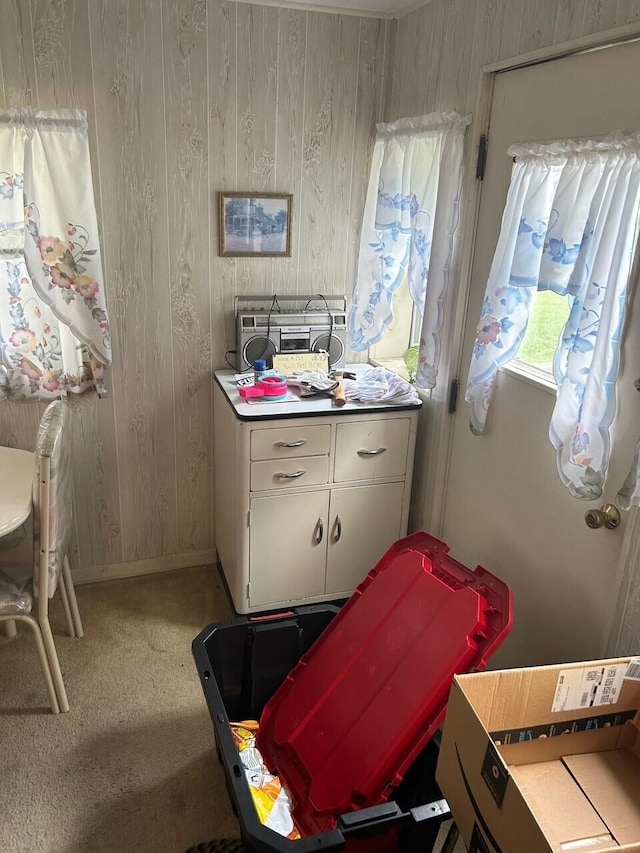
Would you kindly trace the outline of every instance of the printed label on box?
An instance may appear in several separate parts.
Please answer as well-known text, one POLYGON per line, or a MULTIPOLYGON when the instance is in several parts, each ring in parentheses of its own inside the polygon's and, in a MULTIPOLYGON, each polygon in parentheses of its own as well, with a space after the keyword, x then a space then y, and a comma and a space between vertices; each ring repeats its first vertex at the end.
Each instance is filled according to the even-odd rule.
POLYGON ((618 700, 621 687, 627 673, 628 668, 626 664, 612 664, 605 666, 599 666, 562 670, 559 675, 554 701, 552 707, 552 713, 598 706, 615 704, 618 700))
POLYGON ((503 730, 491 732, 490 736, 496 745, 519 743, 536 739, 554 737, 581 731, 589 731, 611 727, 619 727, 634 719, 637 713, 637 709, 627 711, 598 714, 588 717, 576 718, 572 720, 565 720, 560 723, 550 722, 540 725, 516 729, 503 730))
POLYGON ((625 679, 640 681, 640 657, 635 657, 630 660, 626 672, 625 679))

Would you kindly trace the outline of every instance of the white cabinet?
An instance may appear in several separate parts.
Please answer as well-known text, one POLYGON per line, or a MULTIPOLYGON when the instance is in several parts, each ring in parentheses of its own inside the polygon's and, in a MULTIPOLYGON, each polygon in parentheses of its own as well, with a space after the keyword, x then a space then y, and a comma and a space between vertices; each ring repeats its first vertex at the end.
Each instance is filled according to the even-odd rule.
POLYGON ((347 597, 392 543, 406 533, 410 496, 418 410, 383 407, 368 410, 351 404, 340 410, 329 407, 313 416, 291 418, 291 412, 310 412, 306 402, 285 404, 273 414, 260 417, 256 408, 242 418, 230 384, 217 381, 214 392, 215 478, 215 536, 220 565, 236 612, 245 613, 347 597))

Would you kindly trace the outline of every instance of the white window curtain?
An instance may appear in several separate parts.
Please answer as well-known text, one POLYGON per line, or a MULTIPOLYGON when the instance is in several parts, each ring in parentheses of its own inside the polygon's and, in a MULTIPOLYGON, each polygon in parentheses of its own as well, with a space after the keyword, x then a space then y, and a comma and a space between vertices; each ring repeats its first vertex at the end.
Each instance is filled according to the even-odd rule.
POLYGON ((86 114, 78 110, 37 111, 22 109, 0 114, 0 399, 50 400, 70 392, 79 393, 94 387, 101 396, 105 393, 105 371, 112 358, 89 155, 86 114))
POLYGON ((514 145, 507 152, 515 161, 497 246, 489 276, 476 337, 465 398, 470 404, 471 429, 478 434, 483 431, 498 368, 516 356, 527 327, 534 290, 550 290, 569 297, 570 311, 553 364, 558 393, 549 428, 549 437, 556 450, 559 476, 572 495, 589 501, 601 496, 610 453, 609 428, 615 412, 615 389, 629 277, 637 238, 640 201, 640 136, 615 135, 603 141, 561 141, 546 145, 514 145))
POLYGON ((406 279, 413 301, 423 316, 416 385, 429 389, 435 387, 440 353, 440 331, 455 233, 458 221, 458 207, 461 179, 464 133, 471 120, 449 111, 378 125, 363 219, 357 275, 349 321, 350 345, 354 351, 363 351, 379 341, 393 318, 392 296, 406 279))

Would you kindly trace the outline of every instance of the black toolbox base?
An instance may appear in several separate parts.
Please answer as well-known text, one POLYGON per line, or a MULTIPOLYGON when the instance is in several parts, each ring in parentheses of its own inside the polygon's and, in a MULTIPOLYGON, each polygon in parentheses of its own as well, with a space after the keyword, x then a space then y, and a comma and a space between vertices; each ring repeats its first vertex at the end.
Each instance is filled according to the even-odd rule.
POLYGON ((260 823, 228 722, 260 718, 263 707, 301 657, 305 654, 340 609, 331 605, 312 605, 269 615, 242 617, 208 626, 192 641, 193 654, 214 727, 217 753, 224 770, 230 801, 239 821, 245 849, 257 853, 268 851, 299 853, 341 850, 368 853, 388 851, 419 851, 425 853, 433 849, 442 823, 451 817, 447 804, 436 785, 434 776, 438 753, 439 738, 433 738, 406 774, 394 793, 394 801, 342 815, 335 830, 295 841, 284 838, 260 823))

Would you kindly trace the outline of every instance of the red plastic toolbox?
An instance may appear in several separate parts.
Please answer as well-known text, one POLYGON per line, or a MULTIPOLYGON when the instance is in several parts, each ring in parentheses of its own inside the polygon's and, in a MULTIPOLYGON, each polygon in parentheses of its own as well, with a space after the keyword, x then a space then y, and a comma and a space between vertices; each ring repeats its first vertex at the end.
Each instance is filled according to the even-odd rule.
POLYGON ((509 631, 512 623, 512 599, 509 587, 481 567, 471 571, 447 555, 449 546, 421 531, 396 542, 371 571, 335 619, 267 703, 262 714, 258 745, 271 771, 279 775, 294 801, 294 819, 304 835, 332 829, 339 814, 383 803, 442 722, 453 674, 481 670, 509 631))

